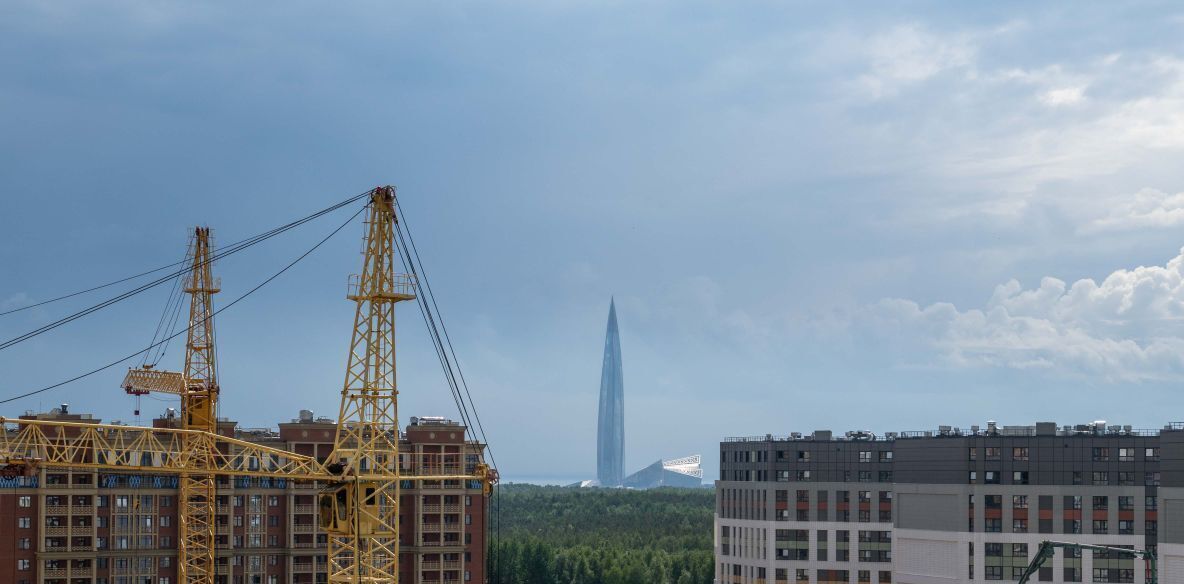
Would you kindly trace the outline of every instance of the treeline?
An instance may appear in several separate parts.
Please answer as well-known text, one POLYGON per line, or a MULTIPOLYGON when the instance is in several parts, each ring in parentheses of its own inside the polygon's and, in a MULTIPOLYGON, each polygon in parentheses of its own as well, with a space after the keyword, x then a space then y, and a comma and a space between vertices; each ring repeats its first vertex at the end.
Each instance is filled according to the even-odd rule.
POLYGON ((488 554, 490 583, 504 584, 710 584, 713 578, 712 529, 713 492, 708 489, 661 489, 646 491, 615 489, 584 489, 505 484, 493 501, 491 520, 501 526, 488 554))

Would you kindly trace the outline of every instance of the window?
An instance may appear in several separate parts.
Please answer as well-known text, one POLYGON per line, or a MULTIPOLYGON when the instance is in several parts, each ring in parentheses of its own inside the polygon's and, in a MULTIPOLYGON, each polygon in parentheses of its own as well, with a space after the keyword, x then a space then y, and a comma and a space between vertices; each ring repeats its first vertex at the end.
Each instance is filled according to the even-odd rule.
POLYGON ((1153 496, 1145 496, 1145 510, 1157 510, 1157 497, 1153 496))
POLYGON ((1160 449, 1158 447, 1154 448, 1145 448, 1144 457, 1147 460, 1159 460, 1160 457, 1159 452, 1160 449))
POLYGON ((879 454, 879 462, 883 463, 887 462, 891 462, 893 458, 893 451, 880 451, 879 454))
POLYGON ((169 527, 171 523, 171 517, 166 515, 162 515, 159 519, 159 523, 160 527, 169 527))
POLYGON ((1108 510, 1108 496, 1094 496, 1092 503, 1092 510, 1108 510))
POLYGON ((18 540, 18 549, 31 549, 31 540, 28 538, 22 538, 18 540))
POLYGON ((128 495, 117 495, 115 498, 115 507, 118 509, 125 509, 129 508, 130 500, 128 495))
POLYGON ((1028 523, 1027 519, 1013 519, 1013 533, 1028 533, 1028 523))
POLYGON ((1120 511, 1126 511, 1133 510, 1133 503, 1134 497, 1128 496, 1118 496, 1118 507, 1120 511))
POLYGON ((1160 472, 1146 472, 1145 475, 1145 480, 1144 482, 1145 486, 1160 486, 1160 472))
POLYGON ((984 504, 987 509, 1002 509, 1002 495, 984 495, 984 504))
POLYGON ((1131 520, 1119 520, 1119 535, 1134 535, 1134 522, 1131 520))
POLYGON ((1013 484, 1025 485, 1029 483, 1029 475, 1028 471, 1013 471, 1013 484))
POLYGON ((172 497, 167 495, 163 495, 159 497, 159 505, 163 507, 168 507, 172 506, 172 497))
POLYGON ((996 471, 986 471, 984 479, 985 484, 999 484, 999 473, 996 471))
POLYGON ((25 508, 31 507, 31 496, 25 495, 19 497, 18 502, 18 506, 25 508))
POLYGON ((29 570, 31 562, 27 559, 17 559, 17 569, 22 571, 29 570))
POLYGON ((161 556, 160 560, 160 564, 159 564, 161 568, 167 568, 171 566, 171 556, 161 556))
POLYGON ((275 507, 279 505, 279 497, 274 495, 268 496, 268 507, 275 507))
POLYGON ((1134 456, 1135 448, 1118 448, 1118 458, 1120 462, 1128 462, 1134 460, 1134 456))
POLYGON ((1094 485, 1109 485, 1109 473, 1105 471, 1094 471, 1092 474, 1092 481, 1094 485))
POLYGON ((809 481, 811 474, 809 470, 798 470, 795 477, 797 481, 809 481))
POLYGON ((971 446, 968 450, 968 460, 972 461, 977 460, 977 448, 971 446))
POLYGON ((1104 534, 1108 533, 1108 520, 1093 520, 1092 533, 1097 534, 1104 534))
POLYGON ((988 460, 1000 460, 1000 448, 996 447, 986 447, 985 450, 985 458, 988 460))
POLYGON ((977 481, 977 472, 975 471, 969 471, 968 476, 968 483, 971 484, 975 484, 977 481))
POLYGON ((1092 457, 1093 461, 1101 462, 1110 460, 1109 449, 1108 447, 1094 447, 1092 450, 1092 457))
POLYGON ((893 471, 879 471, 878 478, 878 482, 893 482, 893 471))
POLYGON ((987 518, 985 520, 984 531, 990 533, 1002 533, 1002 527, 1001 519, 995 518, 996 519, 987 518))
POLYGON ((18 523, 17 528, 31 528, 31 518, 27 517, 18 517, 18 523))
POLYGON ((1012 495, 1012 507, 1015 509, 1029 509, 1028 499, 1028 495, 1012 495))
POLYGON ((1064 505, 1065 509, 1069 509, 1078 510, 1082 509, 1082 496, 1066 496, 1064 499, 1064 505))
POLYGON ((872 451, 860 451, 858 457, 859 455, 859 463, 870 463, 872 460, 872 451))
POLYGON ((1029 461, 1029 449, 1026 447, 1014 447, 1012 450, 1012 459, 1018 461, 1029 461))
POLYGON ((1135 472, 1118 472, 1118 484, 1124 486, 1131 486, 1135 484, 1135 472))
POLYGON ((858 478, 859 482, 871 482, 871 471, 864 471, 860 470, 858 474, 858 478))

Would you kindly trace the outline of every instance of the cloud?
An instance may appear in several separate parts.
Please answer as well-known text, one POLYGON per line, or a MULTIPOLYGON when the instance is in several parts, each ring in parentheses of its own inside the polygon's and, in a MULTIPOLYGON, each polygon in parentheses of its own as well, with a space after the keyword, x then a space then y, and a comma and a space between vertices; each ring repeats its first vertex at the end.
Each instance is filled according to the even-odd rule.
POLYGON ((894 95, 909 85, 922 82, 948 70, 971 65, 975 55, 975 48, 967 36, 953 35, 940 36, 930 33, 923 27, 914 24, 895 27, 870 37, 865 44, 868 72, 858 77, 858 83, 871 98, 877 99, 894 95))
POLYGON ((925 307, 906 299, 884 299, 868 309, 869 322, 882 335, 919 343, 935 351, 941 361, 952 367, 999 367, 1017 369, 1042 369, 1062 375, 1093 377, 1111 381, 1146 381, 1184 378, 1184 249, 1164 265, 1115 270, 1100 283, 1083 278, 1069 285, 1057 278, 1045 277, 1036 289, 1024 289, 1015 279, 997 287, 984 307, 961 310, 949 303, 935 303, 925 307))
POLYGON ((1080 231, 1086 234, 1137 229, 1174 227, 1184 223, 1184 192, 1173 194, 1150 188, 1145 188, 1132 195, 1125 195, 1115 200, 1108 200, 1103 215, 1090 221, 1081 227, 1080 231))
POLYGON ((0 300, 0 312, 16 309, 31 303, 30 297, 25 292, 19 292, 0 300))
POLYGON ((1067 87, 1049 90, 1041 94, 1039 98, 1041 102, 1048 106, 1055 107, 1079 104, 1084 98, 1085 87, 1067 87))

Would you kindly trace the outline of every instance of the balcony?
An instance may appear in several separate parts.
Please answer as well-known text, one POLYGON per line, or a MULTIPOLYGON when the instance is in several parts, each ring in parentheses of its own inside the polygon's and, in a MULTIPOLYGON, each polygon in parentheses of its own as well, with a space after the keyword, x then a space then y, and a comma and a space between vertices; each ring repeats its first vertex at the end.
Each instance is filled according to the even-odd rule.
POLYGON ((42 571, 42 575, 46 578, 65 578, 67 575, 67 570, 64 568, 54 568, 52 569, 46 569, 42 571))
POLYGON ((48 505, 44 507, 46 515, 67 515, 68 511, 68 507, 63 505, 48 505))
POLYGON ((65 536, 69 535, 67 527, 63 526, 44 527, 43 535, 53 537, 58 537, 65 536))
POLYGON ((421 565, 421 570, 431 570, 433 571, 441 569, 441 563, 438 561, 424 561, 421 565))
POLYGON ((94 513, 94 505, 75 505, 70 507, 71 513, 75 515, 89 515, 94 513))
POLYGON ((316 513, 315 505, 307 504, 302 504, 298 505, 294 505, 293 509, 296 514, 312 514, 316 513))
POLYGON ((316 525, 312 524, 301 524, 293 524, 292 528, 292 532, 301 534, 312 533, 316 533, 316 525))
POLYGON ((458 504, 450 504, 444 506, 444 513, 460 513, 462 507, 458 504))
POLYGON ((441 505, 437 504, 426 504, 422 506, 422 513, 441 513, 441 505))
POLYGON ((294 573, 310 573, 314 571, 314 564, 311 562, 301 563, 297 563, 293 562, 292 569, 294 573))
POLYGON ((300 549, 315 549, 319 547, 323 547, 328 544, 318 544, 314 542, 294 542, 292 545, 293 548, 300 549))
POLYGON ((448 570, 461 570, 461 561, 447 561, 443 563, 443 569, 448 570))

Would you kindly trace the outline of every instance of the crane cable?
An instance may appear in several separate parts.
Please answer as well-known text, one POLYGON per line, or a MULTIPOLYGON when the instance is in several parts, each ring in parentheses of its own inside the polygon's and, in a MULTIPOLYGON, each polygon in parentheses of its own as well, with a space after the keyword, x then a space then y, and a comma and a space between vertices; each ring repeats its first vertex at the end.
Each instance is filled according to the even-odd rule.
MULTIPOLYGON (((364 206, 347 220, 310 248, 281 269, 246 292, 212 313, 205 319, 208 320, 235 305, 277 278, 320 247, 360 215, 367 208, 364 206)), ((42 388, 4 399, 0 399, 0 404, 7 403, 54 389, 90 376, 125 362, 174 338, 187 333, 189 326, 184 329, 155 343, 119 359, 97 368, 63 381, 42 388)))
MULTIPOLYGON (((174 272, 133 289, 120 294, 43 326, 4 341, 0 343, 0 351, 8 348, 124 300, 164 283, 178 276, 191 272, 194 268, 190 266, 174 272)), ((207 264, 212 263, 218 259, 232 255, 333 211, 368 196, 368 191, 297 220, 258 235, 223 249, 212 255, 207 264)))
MULTIPOLYGON (((162 333, 166 336, 172 332, 176 321, 171 317, 178 313, 181 305, 181 288, 180 284, 182 276, 178 275, 174 278, 172 287, 166 299, 166 303, 162 311, 161 316, 154 331, 150 344, 154 343, 161 337, 162 333), (175 301, 177 310, 172 307, 175 301)), ((152 366, 156 365, 163 356, 167 344, 154 353, 145 353, 141 362, 141 367, 145 366, 155 353, 160 356, 152 359, 152 366)))
MULTIPOLYGON (((460 415, 467 429, 474 429, 470 419, 476 420, 476 431, 485 445, 494 468, 497 468, 496 459, 485 432, 455 351, 430 285, 427 274, 420 257, 403 210, 396 196, 394 204, 397 213, 395 227, 399 240, 400 259, 416 281, 422 280, 424 294, 416 294, 417 302, 432 341, 460 415), (464 406, 467 398, 468 407, 464 406)), ((493 521, 486 522, 494 552, 493 563, 495 582, 501 583, 501 550, 500 546, 501 508, 501 487, 500 482, 494 486, 494 504, 493 521)))

